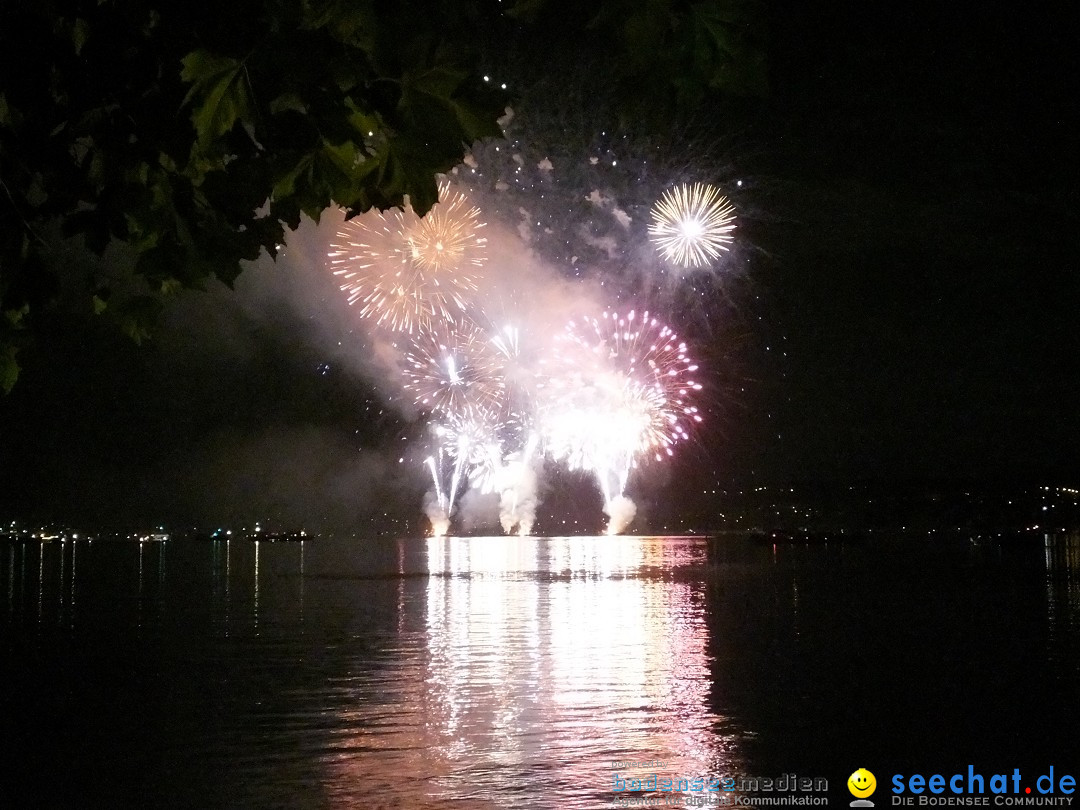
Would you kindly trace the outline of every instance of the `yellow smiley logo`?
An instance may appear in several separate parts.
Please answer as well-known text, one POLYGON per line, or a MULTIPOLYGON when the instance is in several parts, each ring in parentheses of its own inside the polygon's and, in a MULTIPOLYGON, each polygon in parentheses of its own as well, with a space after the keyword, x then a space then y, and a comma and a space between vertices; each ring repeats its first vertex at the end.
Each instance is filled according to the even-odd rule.
POLYGON ((852 795, 858 798, 865 798, 873 794, 876 788, 876 778, 872 773, 864 768, 860 768, 852 773, 847 782, 848 788, 852 795))

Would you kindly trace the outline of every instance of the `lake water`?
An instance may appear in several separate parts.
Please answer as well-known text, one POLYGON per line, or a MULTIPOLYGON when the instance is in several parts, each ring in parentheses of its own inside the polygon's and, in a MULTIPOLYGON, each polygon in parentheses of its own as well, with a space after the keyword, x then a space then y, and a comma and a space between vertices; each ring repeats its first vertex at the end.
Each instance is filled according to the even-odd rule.
MULTIPOLYGON (((1011 773, 1080 775, 1080 537, 1049 537, 1019 545, 878 538, 855 544, 773 546, 737 537, 590 537, 369 540, 324 537, 310 542, 0 543, 0 703, 5 762, 0 779, 0 807, 585 808, 617 806, 629 797, 691 803, 696 793, 615 791, 619 778, 804 777, 828 781, 820 795, 832 806, 848 806, 847 776, 862 766, 878 775, 877 807, 888 806, 892 774, 1011 773), (612 768, 615 762, 660 764, 612 768)), ((762 797, 751 782, 723 797, 762 797)))

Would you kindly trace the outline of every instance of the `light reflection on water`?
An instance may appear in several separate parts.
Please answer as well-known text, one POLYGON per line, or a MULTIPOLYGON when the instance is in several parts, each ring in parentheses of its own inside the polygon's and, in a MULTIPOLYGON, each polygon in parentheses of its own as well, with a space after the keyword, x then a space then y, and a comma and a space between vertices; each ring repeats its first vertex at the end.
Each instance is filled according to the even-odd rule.
POLYGON ((389 712, 386 702, 370 703, 361 694, 342 719, 345 726, 364 728, 362 744, 380 756, 331 760, 334 784, 378 785, 378 792, 392 793, 402 773, 410 773, 431 806, 464 800, 477 807, 519 806, 524 795, 533 807, 593 807, 611 802, 612 761, 664 760, 658 773, 686 776, 734 772, 737 762, 735 739, 712 730, 718 719, 708 710, 709 671, 701 586, 638 575, 643 570, 662 571, 672 540, 661 538, 489 538, 427 540, 423 624, 415 640, 387 677, 401 687, 389 712))
POLYGON ((1063 729, 1075 719, 1080 673, 1080 536, 1050 536, 1039 546, 892 546, 768 547, 736 538, 602 537, 412 539, 383 542, 323 539, 302 543, 203 542, 6 544, 0 557, 7 594, 0 620, 0 673, 8 687, 0 701, 24 765, 2 776, 0 801, 31 784, 59 803, 242 807, 593 807, 611 805, 612 760, 663 760, 659 773, 682 777, 746 773, 827 776, 840 787, 855 758, 893 762, 920 749, 927 723, 948 722, 956 757, 988 749, 1011 758, 1015 750, 1075 751, 1052 737, 1055 717, 1063 729), (66 782, 49 779, 57 761, 69 763, 66 782), (864 705, 871 705, 877 726, 866 725, 864 705), (1000 720, 982 720, 991 704, 1000 720))
POLYGON ((1043 542, 1046 568, 1047 659, 1057 679, 1068 680, 1080 674, 1080 595, 1080 533, 1063 536, 1045 535, 1043 542))

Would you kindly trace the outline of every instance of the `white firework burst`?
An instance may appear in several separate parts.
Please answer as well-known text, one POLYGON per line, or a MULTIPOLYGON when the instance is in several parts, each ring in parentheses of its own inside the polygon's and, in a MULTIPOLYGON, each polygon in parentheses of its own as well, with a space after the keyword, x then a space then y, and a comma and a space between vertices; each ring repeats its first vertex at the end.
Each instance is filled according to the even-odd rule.
POLYGON ((733 239, 732 232, 735 227, 735 206, 713 186, 701 183, 684 184, 665 192, 652 208, 652 223, 649 229, 650 237, 661 254, 670 261, 680 266, 698 268, 706 267, 726 250, 733 239))

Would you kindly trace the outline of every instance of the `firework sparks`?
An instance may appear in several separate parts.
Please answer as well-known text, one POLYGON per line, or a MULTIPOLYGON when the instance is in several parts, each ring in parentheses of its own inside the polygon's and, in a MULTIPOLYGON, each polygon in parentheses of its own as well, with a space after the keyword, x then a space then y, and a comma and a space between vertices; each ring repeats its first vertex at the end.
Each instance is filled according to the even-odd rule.
POLYGON ((447 325, 422 332, 415 337, 412 348, 406 353, 403 373, 407 387, 413 394, 415 404, 426 410, 439 413, 448 418, 463 420, 483 420, 503 409, 506 388, 498 358, 480 329, 467 323, 457 325, 447 325))
POLYGON ((471 205, 465 195, 451 189, 448 182, 444 180, 439 184, 439 202, 422 218, 409 229, 406 236, 412 261, 417 267, 432 274, 450 274, 466 272, 469 267, 478 268, 484 264, 486 240, 481 234, 485 224, 480 221, 480 209, 471 205))
POLYGON ((442 321, 459 321, 477 287, 477 273, 484 260, 486 246, 479 209, 470 205, 465 195, 451 189, 445 179, 439 186, 439 201, 422 219, 408 206, 387 212, 369 211, 344 223, 337 233, 328 255, 333 273, 340 277, 341 289, 348 293, 350 304, 359 305, 361 316, 396 331, 411 333, 442 321))
POLYGON ((697 183, 691 185, 681 185, 665 192, 652 209, 652 224, 649 229, 649 234, 657 248, 666 259, 680 266, 699 268, 706 266, 720 256, 720 251, 726 251, 733 238, 731 233, 735 227, 734 206, 712 185, 697 183))
POLYGON ((590 471, 595 474, 602 491, 605 503, 624 489, 635 458, 642 449, 642 436, 651 417, 629 397, 618 379, 613 377, 600 384, 591 386, 578 385, 577 397, 566 397, 543 414, 542 421, 546 452, 553 458, 567 464, 570 468, 590 471))
POLYGON ((502 450, 498 438, 498 427, 486 420, 468 419, 452 419, 435 427, 435 434, 444 452, 454 461, 457 472, 452 483, 455 498, 463 472, 471 485, 483 493, 494 492, 494 481, 502 464, 502 450))
POLYGON ((530 427, 538 378, 537 373, 537 347, 534 340, 523 337, 521 328, 511 323, 506 323, 500 328, 493 324, 489 330, 490 338, 489 342, 497 357, 501 367, 501 374, 506 386, 505 409, 502 415, 508 427, 515 427, 522 436, 530 427))
POLYGON ((648 313, 631 310, 623 316, 608 310, 599 318, 588 317, 568 325, 558 352, 563 363, 575 364, 584 370, 594 387, 608 392, 607 397, 615 412, 638 414, 634 417, 641 429, 636 433, 637 455, 652 453, 657 460, 672 453, 672 445, 689 438, 690 424, 702 421, 697 407, 692 404, 692 397, 702 387, 693 378, 699 366, 689 357, 686 343, 681 341, 673 330, 648 313))
POLYGON ((491 341, 494 348, 509 362, 515 362, 519 360, 521 354, 520 341, 520 329, 512 324, 507 324, 492 336, 491 341))
POLYGON ((573 468, 594 472, 608 510, 623 495, 630 473, 640 459, 651 455, 659 460, 672 454, 672 446, 689 437, 690 424, 702 421, 695 405, 691 404, 692 395, 702 387, 691 378, 697 367, 674 332, 649 314, 631 311, 623 317, 608 311, 603 316, 570 323, 555 348, 556 372, 549 374, 539 421, 547 454, 573 468))

